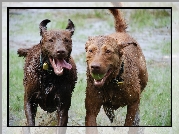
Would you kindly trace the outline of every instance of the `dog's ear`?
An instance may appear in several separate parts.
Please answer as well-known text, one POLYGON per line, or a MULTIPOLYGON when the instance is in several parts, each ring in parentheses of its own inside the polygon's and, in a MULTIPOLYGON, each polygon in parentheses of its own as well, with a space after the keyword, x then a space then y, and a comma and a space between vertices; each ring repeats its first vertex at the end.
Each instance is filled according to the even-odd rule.
POLYGON ((87 53, 88 46, 93 42, 91 42, 94 38, 90 36, 89 36, 87 41, 85 45, 85 49, 87 53))
POLYGON ((39 24, 40 34, 42 37, 43 35, 47 30, 47 28, 46 25, 51 21, 47 19, 46 19, 44 20, 39 24))
POLYGON ((138 46, 137 45, 137 43, 135 42, 124 42, 122 43, 121 43, 117 46, 119 46, 119 50, 120 50, 130 45, 138 46))
POLYGON ((137 46, 137 43, 135 42, 126 42, 128 43, 124 42, 122 43, 121 43, 117 46, 120 46, 118 48, 120 57, 121 56, 123 55, 123 48, 128 47, 126 46, 132 45, 137 46))
POLYGON ((71 36, 72 36, 75 30, 75 27, 73 23, 69 18, 68 20, 68 24, 66 28, 68 30, 71 32, 71 36))

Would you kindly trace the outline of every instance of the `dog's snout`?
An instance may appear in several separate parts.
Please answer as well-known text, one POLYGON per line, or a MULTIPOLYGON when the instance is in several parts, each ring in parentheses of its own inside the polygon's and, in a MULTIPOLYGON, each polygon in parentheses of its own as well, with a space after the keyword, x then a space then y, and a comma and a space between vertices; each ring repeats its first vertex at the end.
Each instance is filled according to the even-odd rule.
POLYGON ((62 49, 58 49, 57 52, 58 55, 65 55, 66 51, 62 49))
POLYGON ((100 64, 94 63, 96 64, 92 64, 91 66, 91 69, 94 71, 99 71, 100 69, 100 64))

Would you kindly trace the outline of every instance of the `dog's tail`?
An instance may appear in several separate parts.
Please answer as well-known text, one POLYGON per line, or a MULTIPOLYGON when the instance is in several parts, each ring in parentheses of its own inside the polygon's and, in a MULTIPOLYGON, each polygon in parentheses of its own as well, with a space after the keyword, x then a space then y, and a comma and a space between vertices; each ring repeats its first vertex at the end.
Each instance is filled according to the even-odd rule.
POLYGON ((17 53, 19 56, 20 57, 26 57, 30 49, 30 48, 25 49, 21 48, 19 49, 18 49, 17 53))
POLYGON ((112 14, 113 14, 115 21, 115 28, 116 32, 125 32, 127 27, 127 25, 123 17, 121 12, 117 9, 109 9, 112 14))

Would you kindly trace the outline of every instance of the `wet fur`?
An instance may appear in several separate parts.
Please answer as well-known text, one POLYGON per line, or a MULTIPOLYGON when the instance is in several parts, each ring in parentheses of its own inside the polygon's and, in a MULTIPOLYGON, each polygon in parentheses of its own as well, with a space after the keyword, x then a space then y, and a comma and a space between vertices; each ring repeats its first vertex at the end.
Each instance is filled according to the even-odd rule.
POLYGON ((58 122, 57 126, 67 126, 68 120, 68 111, 70 107, 71 103, 71 98, 74 87, 77 80, 77 75, 76 66, 71 56, 72 46, 72 40, 71 38, 73 34, 74 30, 74 24, 70 19, 66 29, 67 30, 49 30, 48 32, 46 26, 49 20, 43 20, 40 25, 40 33, 42 37, 40 43, 36 45, 31 48, 23 49, 18 49, 18 55, 21 57, 25 57, 24 76, 23 84, 25 88, 24 101, 24 107, 27 120, 27 126, 35 126, 35 118, 37 110, 38 105, 44 110, 51 113, 52 112, 57 111, 57 116, 58 122), (49 61, 49 56, 58 58, 63 57, 66 61, 72 65, 72 70, 64 69, 63 74, 64 75, 58 76, 53 72, 53 69, 49 61), (48 71, 43 69, 42 64, 46 62, 48 63, 49 69, 48 71), (63 50, 64 54, 59 54, 57 50, 63 50))
MULTIPOLYGON (((126 31, 127 25, 125 21, 121 15, 121 12, 117 9, 110 9, 110 11, 113 15, 115 20, 115 25, 116 33, 111 34, 106 36, 100 36, 90 37, 86 43, 86 48, 85 46, 86 51, 87 71, 87 82, 86 93, 85 106, 86 110, 85 125, 88 126, 97 126, 96 119, 102 105, 106 114, 109 118, 112 123, 115 116, 113 111, 118 109, 119 107, 123 107, 127 105, 127 113, 125 122, 125 126, 139 125, 139 116, 138 118, 140 99, 141 93, 147 85, 148 77, 145 58, 139 45, 137 41, 130 36, 126 31), (91 75, 91 73, 104 73, 112 71, 107 78, 102 86, 97 86, 94 84, 94 80, 91 75), (118 77, 124 80, 122 84, 117 84, 113 81, 118 77), (123 63, 123 73, 118 76, 121 69, 123 63)), ((89 129, 87 127, 87 133, 97 133, 97 130, 89 129)))

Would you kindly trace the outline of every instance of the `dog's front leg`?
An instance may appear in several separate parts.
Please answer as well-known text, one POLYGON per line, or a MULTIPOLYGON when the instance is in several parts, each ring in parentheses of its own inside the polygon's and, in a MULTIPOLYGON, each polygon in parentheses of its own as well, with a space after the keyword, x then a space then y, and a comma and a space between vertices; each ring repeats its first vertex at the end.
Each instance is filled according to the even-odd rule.
MULTIPOLYGON (((97 126, 96 120, 96 116, 98 115, 93 115, 87 114, 85 120, 85 125, 88 126, 97 126)), ((86 127, 86 134, 98 134, 98 132, 97 127, 86 127)))
MULTIPOLYGON (((87 91, 85 103, 86 110, 85 125, 88 126, 97 126, 96 119, 97 116, 100 110, 101 105, 102 105, 101 101, 98 100, 100 99, 96 96, 88 96, 88 92, 87 91)), ((98 134, 98 132, 97 127, 86 127, 86 134, 98 134)))
POLYGON ((139 114, 138 116, 139 112, 139 106, 140 100, 137 100, 136 102, 131 105, 128 105, 127 108, 127 113, 125 122, 124 126, 139 126, 139 114))
POLYGON ((59 95, 61 94, 56 94, 55 97, 55 101, 57 110, 58 120, 58 125, 56 126, 67 126, 68 120, 68 111, 70 106, 71 100, 68 100, 68 102, 64 102, 61 96, 59 95))

